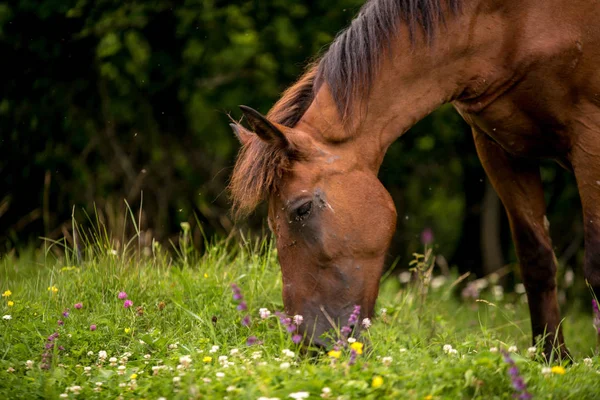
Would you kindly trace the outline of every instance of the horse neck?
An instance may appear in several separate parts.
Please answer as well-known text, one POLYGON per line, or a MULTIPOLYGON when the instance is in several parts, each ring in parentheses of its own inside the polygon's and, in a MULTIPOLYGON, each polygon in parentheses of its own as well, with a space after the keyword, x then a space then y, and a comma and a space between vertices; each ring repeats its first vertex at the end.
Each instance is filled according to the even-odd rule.
POLYGON ((342 148, 353 147, 371 168, 378 170, 388 146, 415 124, 443 104, 457 99, 471 86, 480 85, 488 75, 486 71, 495 66, 502 57, 504 40, 508 32, 503 18, 510 19, 512 23, 516 17, 512 11, 504 9, 500 13, 493 3, 487 0, 474 0, 465 4, 461 15, 448 17, 445 26, 440 26, 431 44, 423 37, 417 37, 415 43, 411 43, 407 27, 401 27, 401 31, 392 44, 390 57, 383 57, 380 68, 367 95, 356 101, 347 118, 343 118, 330 92, 328 85, 324 84, 316 94, 315 99, 298 124, 299 129, 309 132, 317 141, 342 148), (486 3, 485 8, 479 3, 486 3))

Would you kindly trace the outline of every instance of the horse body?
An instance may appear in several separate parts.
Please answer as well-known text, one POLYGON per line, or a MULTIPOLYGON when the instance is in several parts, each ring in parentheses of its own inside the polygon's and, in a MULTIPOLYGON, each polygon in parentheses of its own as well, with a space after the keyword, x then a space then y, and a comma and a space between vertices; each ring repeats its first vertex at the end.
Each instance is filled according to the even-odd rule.
POLYGON ((560 328, 560 316, 556 295, 556 262, 549 234, 538 159, 551 157, 576 174, 584 211, 586 254, 584 272, 596 294, 600 295, 600 81, 600 30, 595 23, 600 17, 600 6, 591 1, 506 1, 480 0, 464 1, 457 12, 457 1, 423 0, 371 0, 344 34, 340 35, 320 62, 278 102, 267 118, 247 108, 245 114, 256 135, 239 126, 234 127, 244 146, 233 175, 233 196, 243 200, 245 193, 261 187, 269 191, 269 223, 276 237, 284 284, 284 303, 288 312, 305 315, 308 336, 318 337, 333 322, 344 321, 355 303, 362 306, 364 316, 371 317, 378 290, 383 261, 395 227, 395 210, 391 198, 376 177, 387 147, 418 121, 443 104, 450 101, 472 128, 478 155, 507 211, 530 306, 533 337, 544 335, 545 355, 555 349, 562 358, 568 356, 560 328), (267 147, 285 160, 274 165, 265 155, 267 147), (262 154, 260 170, 253 170, 252 159, 245 154, 262 154), (245 180, 249 174, 256 179, 250 188, 245 180), (418 21, 421 25, 420 35, 413 27, 418 21), (387 15, 408 10, 410 15, 387 15))

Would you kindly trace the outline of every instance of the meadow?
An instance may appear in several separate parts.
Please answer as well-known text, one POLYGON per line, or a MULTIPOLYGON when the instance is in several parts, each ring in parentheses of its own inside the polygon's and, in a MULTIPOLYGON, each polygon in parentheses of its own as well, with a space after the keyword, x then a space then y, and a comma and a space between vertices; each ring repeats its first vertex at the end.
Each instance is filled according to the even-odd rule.
POLYGON ((564 318, 565 337, 575 361, 568 364, 540 361, 540 351, 531 345, 527 304, 521 287, 503 292, 491 276, 472 285, 475 293, 465 298, 458 291, 459 276, 442 276, 421 256, 417 258, 415 279, 408 283, 407 273, 384 278, 373 323, 356 342, 346 340, 335 350, 307 356, 285 328, 291 323, 282 316, 281 284, 275 249, 269 241, 243 245, 227 242, 214 242, 202 256, 182 245, 174 259, 156 244, 145 253, 113 248, 104 241, 87 247, 78 262, 72 253, 57 258, 51 251, 29 251, 17 257, 5 256, 0 263, 0 315, 0 397, 8 399, 60 398, 221 399, 297 399, 312 398, 349 399, 509 399, 513 398, 592 399, 600 397, 600 361, 591 313, 570 311, 564 318))

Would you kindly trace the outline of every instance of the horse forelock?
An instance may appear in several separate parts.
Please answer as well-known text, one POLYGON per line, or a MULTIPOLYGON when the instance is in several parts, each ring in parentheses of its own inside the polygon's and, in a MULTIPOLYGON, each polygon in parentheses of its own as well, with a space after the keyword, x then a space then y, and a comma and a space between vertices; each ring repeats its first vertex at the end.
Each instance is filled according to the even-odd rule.
MULTIPOLYGON (((276 191, 284 175, 291 167, 293 160, 299 157, 298 151, 279 147, 265 142, 254 135, 241 149, 236 160, 229 187, 233 201, 233 210, 236 217, 249 214, 267 195, 276 191)), ((267 118, 271 121, 292 128, 297 124, 313 101, 314 95, 313 87, 316 70, 316 66, 310 66, 306 73, 293 85, 285 91, 281 98, 267 114, 267 118)))

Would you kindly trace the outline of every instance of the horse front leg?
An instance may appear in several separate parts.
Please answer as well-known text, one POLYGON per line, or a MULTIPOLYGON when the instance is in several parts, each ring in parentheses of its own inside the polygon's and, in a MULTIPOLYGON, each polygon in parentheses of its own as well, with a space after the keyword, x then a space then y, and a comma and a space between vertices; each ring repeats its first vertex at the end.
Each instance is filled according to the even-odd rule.
POLYGON ((562 359, 569 357, 565 344, 560 324, 561 320, 556 291, 556 276, 557 263, 552 247, 549 231, 549 223, 545 216, 546 208, 538 162, 512 156, 484 134, 474 129, 473 134, 478 154, 487 175, 506 209, 527 295, 530 313, 533 343, 542 336, 544 354, 547 359, 553 355, 562 359))

